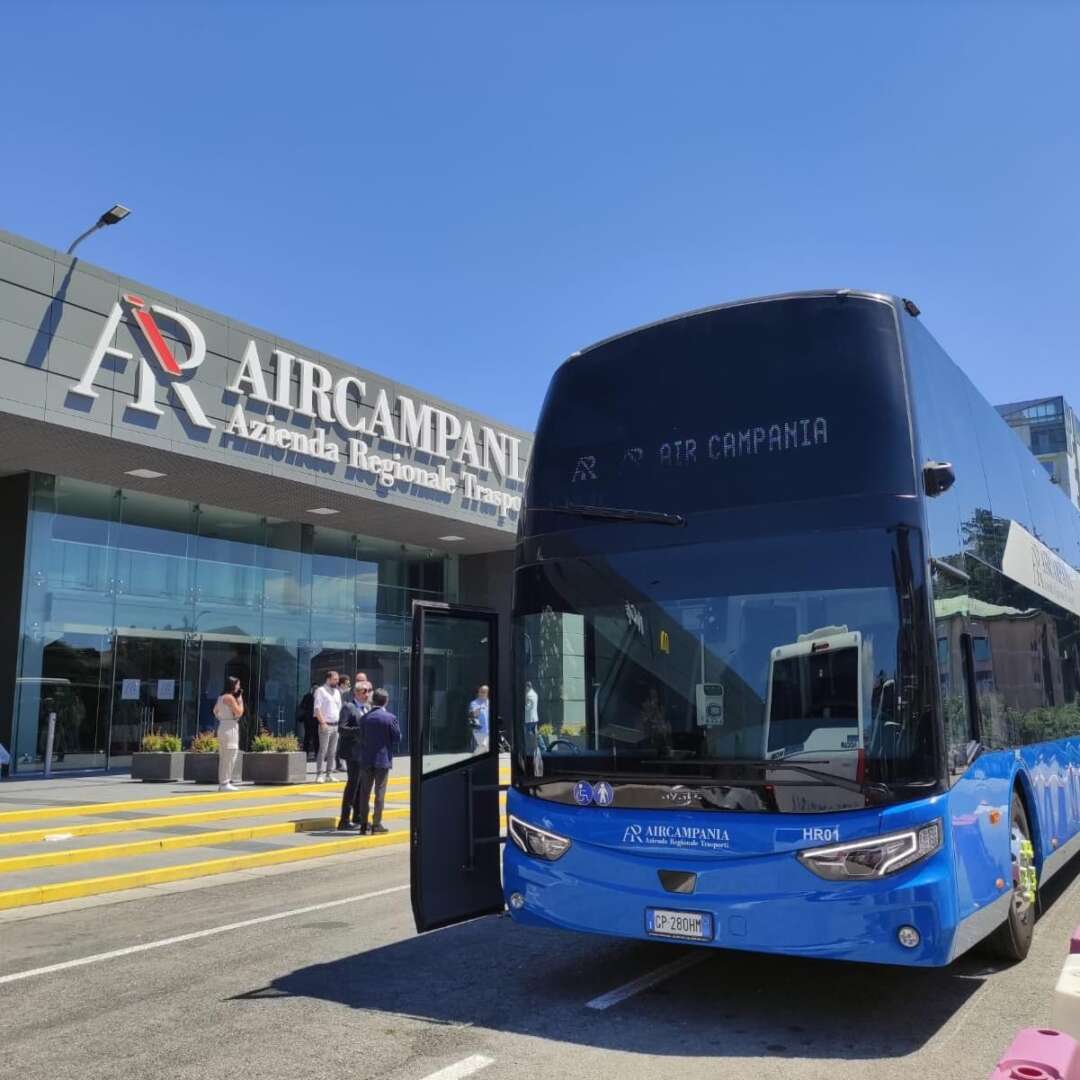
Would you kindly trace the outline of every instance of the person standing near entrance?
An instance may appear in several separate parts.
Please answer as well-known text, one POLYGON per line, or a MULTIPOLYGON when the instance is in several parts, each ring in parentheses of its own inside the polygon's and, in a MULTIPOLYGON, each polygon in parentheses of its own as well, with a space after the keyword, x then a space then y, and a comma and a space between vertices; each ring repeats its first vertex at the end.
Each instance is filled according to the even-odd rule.
POLYGON ((316 758, 316 784, 332 780, 338 739, 338 727, 342 704, 340 693, 338 689, 339 677, 337 671, 329 671, 324 684, 316 690, 314 698, 314 711, 318 726, 319 743, 316 758))
POLYGON ((318 725, 314 713, 314 696, 318 688, 318 683, 311 685, 309 690, 301 699, 297 707, 296 715, 297 725, 297 737, 302 743, 303 749, 309 760, 314 760, 318 746, 318 725))
POLYGON ((361 821, 360 796, 362 774, 361 731, 363 717, 372 709, 370 699, 372 687, 364 673, 357 673, 353 688, 352 699, 343 704, 339 722, 339 734, 338 753, 346 762, 347 780, 342 800, 338 831, 352 831, 358 827, 361 821))
MULTIPOLYGON (((342 704, 342 707, 353 700, 351 684, 348 675, 340 675, 338 689, 342 704)), ((335 767, 338 772, 345 771, 346 767, 342 757, 341 748, 341 728, 339 715, 338 740, 334 755, 335 759, 335 767)))
POLYGON ((396 716, 387 710, 389 695, 385 689, 379 688, 372 693, 373 708, 364 715, 361 721, 360 736, 361 784, 359 795, 360 833, 367 833, 369 801, 373 788, 375 795, 372 822, 370 831, 373 835, 389 832, 382 822, 388 774, 392 767, 393 755, 400 741, 400 730, 396 716))
POLYGON ((217 723, 217 735, 219 747, 219 791, 233 791, 237 789, 232 780, 240 749, 240 727, 239 722, 244 712, 243 689, 238 678, 234 676, 226 677, 224 690, 215 703, 213 714, 217 723))
POLYGON ((489 698, 489 687, 485 685, 480 685, 477 691, 477 697, 470 703, 468 712, 469 722, 472 732, 472 742, 471 751, 475 753, 484 752, 488 749, 490 729, 489 718, 490 705, 489 698))

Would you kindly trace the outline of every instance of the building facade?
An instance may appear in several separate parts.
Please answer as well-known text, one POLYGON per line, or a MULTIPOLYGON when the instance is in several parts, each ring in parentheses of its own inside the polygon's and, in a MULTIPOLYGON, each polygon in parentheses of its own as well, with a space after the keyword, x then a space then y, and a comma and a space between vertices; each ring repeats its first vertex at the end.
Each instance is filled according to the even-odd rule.
MULTIPOLYGON (((10 234, 0 233, 0 496, 6 517, 0 576, 0 738, 18 774, 43 770, 49 715, 53 716, 52 770, 123 767, 148 730, 174 732, 186 740, 212 725, 211 709, 226 676, 238 675, 247 688, 246 737, 259 728, 293 733, 303 695, 329 670, 361 672, 388 689, 401 717, 408 715, 411 604, 418 599, 469 603, 509 612, 513 545, 532 436, 484 416, 10 234)), ((448 678, 455 659, 429 677, 448 678)))
POLYGON ((1057 396, 995 406, 998 412, 1014 430, 1047 471, 1054 483, 1058 484, 1073 504, 1080 509, 1080 449, 1077 441, 1080 436, 1075 414, 1063 397, 1057 396))

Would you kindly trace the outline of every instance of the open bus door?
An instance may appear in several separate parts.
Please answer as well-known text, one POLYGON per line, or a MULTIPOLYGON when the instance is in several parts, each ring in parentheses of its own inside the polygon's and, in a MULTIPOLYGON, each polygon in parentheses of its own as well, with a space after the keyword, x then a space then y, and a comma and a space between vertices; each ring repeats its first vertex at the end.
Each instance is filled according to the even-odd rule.
POLYGON ((411 897, 416 928, 422 932, 502 910, 499 763, 497 722, 498 616, 491 611, 423 601, 414 601, 409 716, 411 747, 411 897), (471 708, 481 685, 489 687, 488 724, 485 739, 471 708))

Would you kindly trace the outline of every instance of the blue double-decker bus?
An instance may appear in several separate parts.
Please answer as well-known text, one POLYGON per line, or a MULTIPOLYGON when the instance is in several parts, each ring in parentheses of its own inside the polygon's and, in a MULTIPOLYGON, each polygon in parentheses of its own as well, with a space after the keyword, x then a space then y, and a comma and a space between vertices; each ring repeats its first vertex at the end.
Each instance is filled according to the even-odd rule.
POLYGON ((1039 890, 1080 844, 1080 517, 1034 457, 927 332, 913 303, 881 294, 841 290, 768 297, 692 312, 608 339, 569 358, 554 374, 537 429, 515 559, 512 658, 498 658, 496 614, 418 605, 413 657, 414 741, 413 901, 422 929, 506 906, 519 923, 626 937, 895 964, 942 965, 986 938, 1004 958, 1023 959, 1032 941, 1039 890), (470 687, 485 682, 514 721, 505 854, 500 858, 496 749, 465 739, 470 687))

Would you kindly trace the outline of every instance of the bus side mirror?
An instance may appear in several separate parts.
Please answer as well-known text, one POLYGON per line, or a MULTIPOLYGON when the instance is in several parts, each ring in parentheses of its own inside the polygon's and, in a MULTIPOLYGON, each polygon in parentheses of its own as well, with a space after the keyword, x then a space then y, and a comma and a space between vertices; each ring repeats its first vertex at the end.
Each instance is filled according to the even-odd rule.
POLYGON ((946 492, 955 482, 955 474, 951 463, 931 461, 924 465, 923 472, 925 493, 931 498, 946 492))

